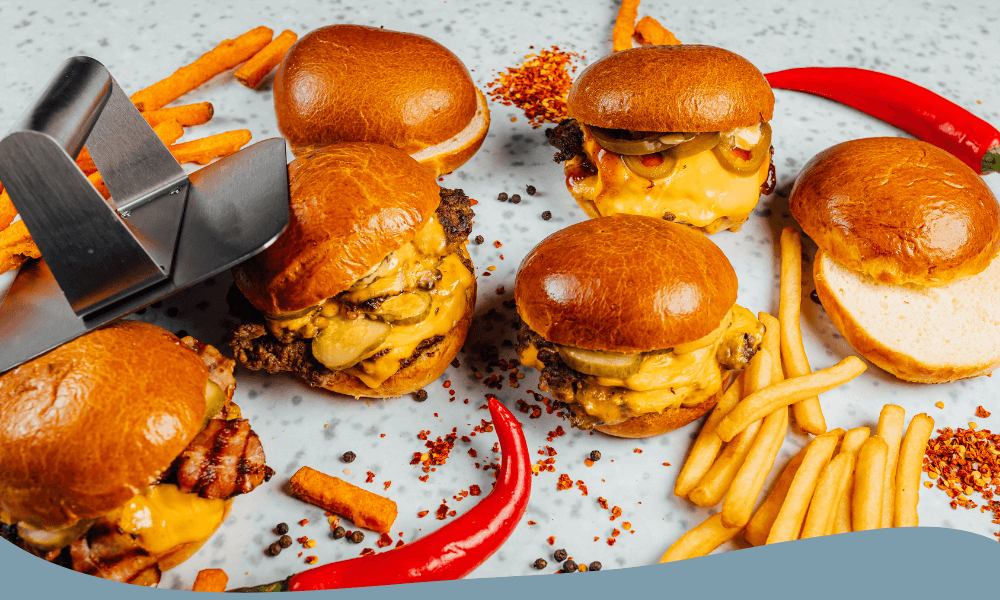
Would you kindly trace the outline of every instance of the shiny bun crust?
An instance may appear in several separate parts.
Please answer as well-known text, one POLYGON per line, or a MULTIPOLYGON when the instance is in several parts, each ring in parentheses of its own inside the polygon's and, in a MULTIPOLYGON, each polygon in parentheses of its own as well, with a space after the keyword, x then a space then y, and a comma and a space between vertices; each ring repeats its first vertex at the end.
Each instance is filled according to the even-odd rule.
POLYGON ((589 349, 630 353, 664 349, 705 336, 717 328, 737 299, 737 276, 723 252, 704 235, 685 226, 643 216, 617 215, 580 222, 549 236, 528 253, 520 265, 515 284, 515 299, 519 315, 533 331, 552 343, 589 349))
POLYGON ((34 526, 51 528, 69 525, 81 518, 94 518, 122 505, 143 487, 156 480, 200 430, 206 408, 205 393, 209 372, 199 357, 168 332, 153 325, 135 321, 123 321, 78 338, 0 377, 0 509, 34 526))
POLYGON ((440 193, 434 177, 403 151, 377 144, 359 142, 333 145, 295 159, 289 166, 289 179, 291 211, 288 228, 271 247, 233 269, 234 280, 241 291, 258 310, 274 314, 298 310, 315 305, 345 290, 388 254, 414 238, 416 232, 434 213, 440 202, 440 193))
POLYGON ((629 419, 613 425, 604 424, 595 426, 596 430, 609 435, 625 438, 641 438, 657 436, 682 427, 704 415, 716 405, 721 396, 722 390, 698 405, 664 410, 662 413, 651 413, 629 419))
POLYGON ((466 126, 476 113, 476 90, 468 70, 454 54, 433 40, 419 35, 356 25, 334 25, 320 28, 302 37, 287 53, 276 74, 273 89, 276 116, 279 129, 297 155, 328 144, 345 141, 368 141, 393 146, 409 154, 452 138, 466 126))
POLYGON ((567 99, 569 116, 586 124, 606 128, 640 131, 723 131, 771 120, 773 115, 774 95, 763 74, 747 60, 736 54, 717 47, 700 45, 678 45, 635 48, 610 54, 586 68, 575 81, 567 99))
POLYGON ((353 397, 388 398, 401 396, 418 391, 440 377, 461 349, 465 341, 475 310, 477 287, 474 279, 467 292, 467 309, 465 315, 434 349, 422 355, 413 363, 399 371, 377 388, 371 388, 359 379, 343 371, 338 371, 323 387, 328 390, 353 397))
POLYGON ((901 138, 870 138, 845 142, 825 150, 809 161, 797 178, 790 197, 791 212, 806 233, 834 260, 853 270, 869 274, 878 281, 891 284, 941 285, 984 271, 1000 247, 1000 210, 996 199, 982 178, 955 156, 923 141, 901 138))

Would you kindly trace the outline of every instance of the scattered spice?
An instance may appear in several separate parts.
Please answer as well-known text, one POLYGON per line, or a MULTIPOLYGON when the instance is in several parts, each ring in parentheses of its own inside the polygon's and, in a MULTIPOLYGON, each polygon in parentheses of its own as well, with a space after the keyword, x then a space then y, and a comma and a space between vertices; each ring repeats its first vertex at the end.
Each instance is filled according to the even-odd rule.
POLYGON ((600 506, 604 509, 608 509, 608 503, 606 499, 602 497, 598 497, 597 501, 600 506))
MULTIPOLYGON (((994 435, 990 430, 956 429, 946 428, 937 430, 940 435, 928 442, 922 468, 932 480, 936 480, 936 487, 944 491, 952 500, 949 505, 955 510, 960 506, 968 510, 979 507, 981 513, 992 512, 992 523, 1000 525, 1000 501, 994 499, 1000 492, 1000 435, 994 435), (986 502, 981 508, 971 497, 978 492, 986 502)), ((1000 532, 995 532, 994 536, 1000 537, 1000 532)))
POLYGON ((533 196, 536 194, 536 190, 535 186, 531 185, 527 185, 526 188, 526 192, 529 196, 533 196))
POLYGON ((939 401, 935 403, 935 406, 940 409, 942 409, 946 406, 945 405, 942 401, 939 401))
POLYGON ((602 564, 598 561, 593 561, 588 567, 589 572, 590 571, 600 571, 602 568, 602 564))
POLYGON ((577 66, 570 62, 574 59, 582 59, 579 54, 572 52, 563 52, 555 45, 548 49, 544 49, 535 54, 526 55, 523 63, 517 67, 510 67, 487 85, 490 98, 506 106, 514 105, 523 110, 532 127, 536 128, 547 122, 554 123, 566 118, 566 97, 572 85, 577 66))
POLYGON ((350 541, 356 544, 360 543, 364 540, 364 536, 363 532, 357 530, 353 532, 349 537, 350 541))
POLYGON ((552 215, 551 211, 546 210, 541 213, 541 217, 542 219, 547 221, 551 219, 552 215))
POLYGON ((557 549, 553 554, 553 558, 558 562, 562 562, 566 560, 568 556, 568 552, 564 549, 557 549))
POLYGON ((470 495, 475 496, 480 496, 481 494, 481 490, 479 486, 474 484, 470 486, 469 491, 470 495))
POLYGON ((544 569, 547 565, 547 561, 546 561, 542 558, 538 558, 533 564, 534 568, 539 570, 544 569))
POLYGON ((513 194, 510 198, 511 203, 515 204, 519 204, 521 201, 521 196, 518 194, 513 194))
POLYGON ((366 483, 371 483, 373 482, 376 474, 370 471, 365 472, 367 473, 366 483))
POLYGON ((379 540, 375 543, 380 548, 384 548, 392 545, 393 541, 390 536, 386 533, 382 533, 379 540))
POLYGON ((279 535, 283 535, 288 533, 289 529, 289 527, 287 523, 281 522, 283 523, 280 523, 276 526, 276 530, 279 535))
POLYGON ((506 202, 508 199, 508 194, 505 192, 500 192, 498 196, 498 200, 501 202, 506 202))
POLYGON ((551 537, 547 538, 547 541, 550 546, 553 545, 554 545, 555 537, 556 536, 549 536, 551 537))
POLYGON ((316 564, 318 561, 318 557, 313 555, 306 557, 305 562, 308 564, 316 564))
POLYGON ((307 519, 303 519, 298 522, 298 523, 300 526, 304 526, 309 523, 309 520, 307 519))
POLYGON ((424 518, 430 512, 427 510, 422 510, 424 511, 419 511, 417 514, 418 518, 424 518))
POLYGON ((273 542, 275 543, 270 544, 267 550, 267 554, 270 556, 278 556, 282 550, 282 546, 277 542, 273 542))
POLYGON ((622 528, 625 530, 630 530, 631 528, 631 523, 626 521, 625 520, 622 524, 622 528))
POLYGON ((610 520, 613 521, 619 517, 620 517, 622 513, 622 509, 618 506, 614 506, 611 510, 612 516, 611 514, 610 520))
POLYGON ((601 455, 600 451, 597 450, 593 450, 590 454, 590 459, 596 462, 600 460, 601 459, 601 455))
POLYGON ((448 512, 448 508, 446 504, 441 504, 436 511, 436 518, 439 520, 443 520, 447 518, 448 512))
POLYGON ((370 556, 376 554, 373 548, 365 548, 361 551, 360 556, 370 556))
POLYGON ((346 532, 345 528, 339 526, 334 528, 332 532, 332 537, 335 539, 340 539, 346 536, 346 532))
POLYGON ((563 565, 563 571, 567 573, 577 572, 579 568, 576 562, 570 559, 565 561, 563 565))
POLYGON ((356 459, 356 455, 353 451, 349 451, 344 453, 342 457, 342 461, 346 463, 351 463, 356 459))
POLYGON ((611 535, 613 536, 611 537, 617 538, 621 533, 621 531, 619 529, 615 528, 614 527, 611 535))
POLYGON ((557 490, 560 491, 566 490, 572 488, 573 484, 572 478, 565 474, 560 474, 557 484, 557 490))
POLYGON ((809 298, 816 304, 821 304, 821 302, 818 296, 816 289, 813 289, 810 293, 809 298))
POLYGON ((979 418, 987 418, 991 416, 991 413, 984 408, 984 407, 980 405, 977 408, 975 415, 979 418))
POLYGON ((639 454, 640 454, 643 452, 642 449, 638 448, 634 448, 633 452, 639 454))
POLYGON ((287 535, 282 535, 279 539, 277 543, 279 544, 281 548, 287 548, 291 546, 293 542, 292 538, 287 535))
POLYGON ((427 400, 429 394, 423 389, 419 389, 414 395, 415 400, 419 402, 423 402, 427 400))
POLYGON ((384 485, 384 490, 388 490, 392 482, 389 480, 390 481, 386 481, 382 484, 384 485))
POLYGON ((473 240, 475 244, 479 245, 484 243, 485 239, 482 235, 477 235, 473 240))

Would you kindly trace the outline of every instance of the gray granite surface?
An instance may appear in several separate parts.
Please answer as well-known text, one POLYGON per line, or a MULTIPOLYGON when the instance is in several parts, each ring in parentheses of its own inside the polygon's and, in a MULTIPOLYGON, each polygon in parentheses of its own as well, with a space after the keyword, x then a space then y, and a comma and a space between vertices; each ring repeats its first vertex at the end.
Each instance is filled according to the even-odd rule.
MULTIPOLYGON (((260 436, 276 478, 252 494, 238 499, 229 521, 195 557, 164 576, 163 587, 189 588, 199 568, 222 567, 235 586, 276 580, 306 567, 303 557, 314 553, 322 563, 352 557, 378 539, 370 531, 360 546, 332 539, 322 511, 291 498, 286 491, 288 476, 305 463, 395 499, 401 509, 391 536, 410 542, 446 523, 433 518, 442 500, 461 514, 476 500, 452 498, 475 483, 488 491, 492 478, 473 464, 490 456, 495 439, 486 433, 457 444, 448 461, 423 482, 409 458, 425 447, 417 432, 468 434, 488 413, 478 409, 489 390, 470 376, 468 364, 480 364, 474 351, 461 356, 463 367, 447 371, 455 397, 439 382, 428 387, 429 400, 356 401, 317 391, 285 376, 266 377, 240 369, 236 399, 260 436), (278 522, 289 522, 293 538, 305 535, 319 542, 300 559, 298 543, 275 558, 264 555, 278 522), (358 453, 349 473, 339 458, 347 449, 358 453)), ((330 23, 358 23, 420 33, 440 41, 464 60, 481 89, 503 68, 517 65, 530 50, 554 45, 586 54, 585 63, 608 52, 616 1, 467 2, 463 1, 289 2, 94 1, 0 0, 0 131, 5 131, 64 59, 81 53, 102 60, 127 93, 151 84, 220 42, 259 25, 302 33, 330 23)), ((718 45, 740 53, 766 72, 796 66, 854 66, 886 71, 937 91, 986 119, 1000 124, 1000 31, 995 2, 764 1, 643 2, 639 14, 655 16, 685 42, 718 45)), ((523 422, 531 451, 550 445, 557 451, 555 472, 538 475, 526 517, 507 544, 472 575, 479 578, 555 573, 552 551, 564 547, 578 563, 600 560, 605 569, 653 564, 673 541, 712 512, 672 496, 672 486, 697 425, 660 437, 632 442, 574 430, 551 414, 523 422), (555 489, 559 473, 584 481, 590 494, 555 489), (598 496, 623 510, 622 518, 612 523, 598 496), (632 524, 611 547, 605 541, 624 520, 632 524), (595 448, 604 456, 590 469, 582 461, 595 448), (545 436, 559 424, 568 432, 550 443, 545 436), (538 556, 550 561, 544 572, 530 568, 538 556)), ((491 103, 493 122, 484 147, 467 165, 441 182, 479 199, 475 229, 488 243, 470 247, 479 277, 480 299, 468 347, 514 339, 513 311, 500 304, 511 296, 517 264, 527 251, 547 234, 585 218, 567 191, 541 129, 532 129, 518 110, 491 103), (522 194, 519 206, 495 201, 500 191, 522 194), (523 191, 529 183, 539 191, 531 198, 523 191), (548 222, 539 217, 547 209, 554 215, 548 222), (483 318, 493 308, 502 318, 483 318)), ((816 152, 848 138, 903 134, 892 127, 824 99, 778 91, 773 122, 779 192, 763 199, 743 231, 712 236, 731 259, 740 279, 739 303, 755 311, 777 311, 777 233, 790 223, 786 195, 799 169, 816 152)), ((822 397, 828 423, 845 428, 874 424, 883 403, 899 403, 909 415, 926 411, 942 426, 966 426, 969 421, 998 429, 1000 386, 995 379, 983 378, 936 386, 905 384, 873 367, 860 378, 822 397), (987 420, 973 417, 980 403, 996 413, 987 420)), ((236 128, 250 128, 256 141, 277 136, 269 79, 255 92, 236 84, 229 72, 184 97, 181 102, 212 101, 217 112, 213 122, 188 132, 188 140, 236 128)), ((187 290, 140 317, 215 344, 233 323, 223 300, 230 281, 227 275, 187 290)), ((814 368, 826 367, 852 352, 822 309, 803 297, 805 345, 814 368)), ((978 511, 952 511, 942 491, 921 489, 920 524, 964 529, 989 536, 1000 528, 978 511)), ((530 369, 517 390, 506 387, 497 394, 510 407, 538 383, 530 369)), ((808 438, 790 432, 779 459, 783 464, 808 438)), ((986 177, 994 192, 1000 191, 1000 174, 986 177)), ((513 358, 512 347, 503 346, 501 357, 513 358)), ((804 295, 814 287, 806 274, 804 295)))

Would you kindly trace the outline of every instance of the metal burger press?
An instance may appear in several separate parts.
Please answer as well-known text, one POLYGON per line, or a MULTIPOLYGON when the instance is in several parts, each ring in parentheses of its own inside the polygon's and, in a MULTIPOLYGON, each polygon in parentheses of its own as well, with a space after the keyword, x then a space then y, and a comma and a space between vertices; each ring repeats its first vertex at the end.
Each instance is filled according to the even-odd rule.
POLYGON ((244 261, 272 243, 288 225, 289 209, 285 143, 280 137, 259 142, 187 176, 103 65, 87 56, 66 60, 40 97, 15 124, 10 133, 0 141, 0 178, 44 259, 24 264, 0 306, 0 374, 64 343, 244 261), (104 199, 74 162, 85 143, 114 200, 114 207, 104 199))

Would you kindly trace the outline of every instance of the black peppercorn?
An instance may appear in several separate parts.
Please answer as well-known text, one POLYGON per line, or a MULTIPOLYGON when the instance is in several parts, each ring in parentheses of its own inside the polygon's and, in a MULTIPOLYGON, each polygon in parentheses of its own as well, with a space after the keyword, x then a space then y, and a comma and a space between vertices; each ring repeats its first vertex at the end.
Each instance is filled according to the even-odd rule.
POLYGON ((601 459, 601 455, 600 451, 597 450, 593 450, 590 454, 590 459, 594 461, 598 461, 601 459))
POLYGON ((813 302, 817 304, 821 304, 821 303, 816 290, 815 289, 810 292, 810 298, 813 302))
POLYGON ((515 204, 519 204, 521 201, 521 197, 519 194, 515 194, 510 197, 510 199, 511 203, 515 204))
POLYGON ((354 531, 350 536, 350 541, 357 544, 361 543, 364 539, 364 534, 360 531, 354 531))
POLYGON ((485 239, 482 235, 478 235, 473 239, 474 243, 478 245, 484 243, 485 239))
POLYGON ((498 200, 501 202, 506 202, 508 199, 508 194, 505 192, 500 192, 498 196, 498 200))
POLYGON ((353 462, 356 458, 356 454, 352 451, 348 451, 343 454, 342 458, 343 462, 348 463, 353 462))
POLYGON ((282 547, 276 542, 268 546, 267 554, 271 556, 277 556, 282 552, 282 547))
POLYGON ((547 561, 546 561, 542 558, 538 558, 533 564, 534 568, 539 570, 544 569, 547 565, 547 561))
POLYGON ((666 212, 663 217, 664 220, 669 221, 674 221, 676 217, 673 213, 667 212, 666 212))
POLYGON ((571 560, 568 560, 563 563, 563 571, 567 573, 577 572, 579 569, 579 567, 575 561, 571 560))
POLYGON ((291 537, 287 535, 283 535, 278 539, 278 544, 283 548, 287 548, 291 546, 293 542, 291 537))
POLYGON ((553 555, 554 559, 558 562, 562 562, 566 560, 568 555, 567 551, 564 549, 557 549, 553 555))
POLYGON ((602 564, 598 561, 594 561, 588 566, 588 570, 591 571, 600 571, 602 568, 602 564))
POLYGON ((536 188, 532 185, 527 185, 526 188, 527 195, 534 196, 536 192, 536 188))
POLYGON ((551 219, 552 215, 551 211, 545 211, 541 213, 541 217, 542 219, 547 221, 551 219))
POLYGON ((283 535, 289 532, 289 527, 287 523, 281 522, 283 523, 279 523, 276 527, 276 530, 279 535, 283 535))
POLYGON ((346 531, 343 527, 337 526, 339 527, 334 528, 332 532, 332 537, 335 539, 340 539, 346 536, 346 531))
POLYGON ((419 389, 415 394, 415 400, 419 402, 423 402, 427 400, 429 394, 423 389, 419 389))

